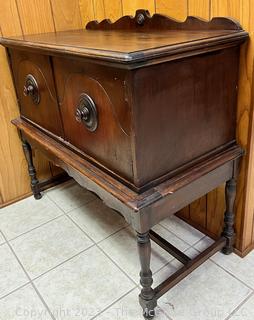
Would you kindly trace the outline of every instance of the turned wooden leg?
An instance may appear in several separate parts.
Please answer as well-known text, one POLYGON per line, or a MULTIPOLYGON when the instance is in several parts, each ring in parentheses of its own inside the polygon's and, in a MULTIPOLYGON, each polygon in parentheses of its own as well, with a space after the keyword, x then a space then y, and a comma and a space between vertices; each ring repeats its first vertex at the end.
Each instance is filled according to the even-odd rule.
POLYGON ((230 179, 232 180, 227 181, 225 189, 226 203, 226 210, 224 220, 224 227, 223 231, 222 236, 224 236, 227 240, 226 246, 222 249, 222 252, 227 255, 232 253, 235 239, 234 221, 235 219, 234 206, 236 194, 236 182, 235 178, 230 179))
POLYGON ((151 286, 152 286, 153 281, 152 277, 152 273, 150 269, 151 251, 151 244, 150 239, 149 232, 142 234, 137 233, 137 239, 139 255, 141 267, 140 278, 140 283, 142 287, 141 294, 140 292, 139 298, 140 304, 143 309, 143 313, 144 317, 148 319, 154 317, 155 313, 154 309, 157 305, 157 301, 155 297, 154 291, 151 286))
POLYGON ((32 154, 32 150, 30 145, 27 141, 23 140, 22 141, 22 145, 24 152, 26 160, 27 160, 28 168, 29 175, 31 179, 31 188, 35 199, 37 199, 37 200, 42 198, 39 187, 39 182, 36 176, 36 172, 35 168, 33 164, 32 154))

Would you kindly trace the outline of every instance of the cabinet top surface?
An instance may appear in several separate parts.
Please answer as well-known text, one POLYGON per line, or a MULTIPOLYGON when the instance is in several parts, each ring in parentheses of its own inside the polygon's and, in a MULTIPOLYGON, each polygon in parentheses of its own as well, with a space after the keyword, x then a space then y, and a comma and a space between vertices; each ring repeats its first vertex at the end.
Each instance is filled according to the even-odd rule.
POLYGON ((248 37, 248 33, 244 32, 238 23, 230 19, 222 18, 216 18, 208 22, 194 17, 188 17, 185 22, 180 22, 161 15, 156 14, 151 17, 147 11, 143 10, 138 10, 135 17, 126 16, 113 23, 106 19, 100 23, 93 21, 87 24, 86 29, 46 33, 11 37, 9 38, 0 38, 0 43, 8 47, 14 47, 53 53, 58 54, 65 54, 82 56, 94 59, 99 59, 123 63, 129 63, 142 61, 152 59, 156 59, 167 56, 190 51, 200 50, 240 41, 248 37))

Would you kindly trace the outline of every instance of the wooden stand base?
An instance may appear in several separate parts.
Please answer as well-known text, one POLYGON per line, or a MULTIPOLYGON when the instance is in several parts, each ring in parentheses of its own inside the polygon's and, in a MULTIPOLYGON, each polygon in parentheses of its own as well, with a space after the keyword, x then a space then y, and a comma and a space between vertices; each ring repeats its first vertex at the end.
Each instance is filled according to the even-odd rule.
MULTIPOLYGON (((157 288, 152 289, 151 286, 153 282, 152 277, 151 269, 147 269, 145 273, 144 270, 149 267, 150 262, 148 262, 150 254, 150 243, 146 249, 142 249, 142 245, 138 239, 138 242, 140 247, 140 254, 142 262, 142 270, 140 274, 141 280, 140 282, 143 288, 141 293, 139 297, 140 299, 140 304, 143 309, 143 314, 145 318, 149 319, 154 317, 155 313, 155 308, 157 305, 157 300, 202 264, 217 252, 221 250, 225 253, 225 248, 227 248, 227 238, 223 237, 219 239, 204 251, 197 256, 193 260, 187 256, 182 252, 157 234, 153 231, 150 231, 149 235, 152 240, 182 263, 183 263, 183 267, 176 272, 156 287, 157 288)), ((147 238, 146 242, 150 241, 147 238)), ((140 236, 137 237, 140 239, 140 236)))
POLYGON ((24 149, 28 163, 29 173, 31 177, 31 183, 35 196, 39 196, 41 186, 37 180, 31 157, 31 145, 39 149, 55 164, 61 167, 82 186, 94 192, 110 207, 120 212, 131 225, 137 233, 137 241, 141 267, 140 280, 142 288, 139 298, 145 318, 150 318, 154 316, 157 300, 180 281, 215 253, 220 250, 226 254, 232 253, 235 236, 234 231, 234 205, 236 189, 236 182, 238 163, 242 153, 241 148, 235 144, 227 146, 219 152, 177 174, 173 177, 140 193, 134 191, 93 164, 67 148, 53 138, 20 118, 12 121, 22 133, 24 149), (195 258, 191 259, 153 231, 151 231, 152 227, 165 218, 175 213, 187 205, 225 182, 226 186, 225 192, 226 200, 225 225, 221 238, 195 258), (150 268, 151 252, 151 239, 182 263, 183 267, 155 288, 152 288, 153 281, 152 272, 150 268))

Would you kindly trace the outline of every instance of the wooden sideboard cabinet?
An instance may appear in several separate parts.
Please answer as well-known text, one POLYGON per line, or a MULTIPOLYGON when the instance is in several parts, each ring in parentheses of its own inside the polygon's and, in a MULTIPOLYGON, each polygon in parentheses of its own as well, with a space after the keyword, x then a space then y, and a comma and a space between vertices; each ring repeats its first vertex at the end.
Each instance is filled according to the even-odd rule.
POLYGON ((61 167, 81 185, 94 192, 110 207, 120 212, 136 231, 141 267, 140 279, 142 287, 140 302, 146 318, 153 317, 158 299, 166 292, 218 250, 228 254, 232 252, 234 243, 234 205, 238 164, 243 152, 236 142, 236 109, 240 45, 247 39, 248 35, 237 22, 226 18, 215 18, 209 22, 190 16, 185 22, 179 22, 157 13, 151 17, 147 10, 138 10, 135 17, 126 16, 113 23, 108 20, 89 22, 84 30, 80 30, 30 35, 19 37, 1 38, 0 43, 7 47, 20 109, 20 117, 12 121, 19 131, 28 165, 32 189, 37 199, 41 198, 40 186, 33 163, 31 148, 38 148, 56 165, 61 167), (153 226, 226 181, 226 200, 225 227, 220 239, 198 256, 191 259, 152 230, 153 226), (183 267, 156 288, 152 287, 153 280, 150 268, 151 248, 150 238, 183 263, 183 267))

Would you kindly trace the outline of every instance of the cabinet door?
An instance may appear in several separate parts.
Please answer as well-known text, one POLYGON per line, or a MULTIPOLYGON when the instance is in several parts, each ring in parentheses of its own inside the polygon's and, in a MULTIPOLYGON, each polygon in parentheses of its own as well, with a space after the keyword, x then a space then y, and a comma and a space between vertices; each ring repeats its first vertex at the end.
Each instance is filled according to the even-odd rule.
POLYGON ((54 57, 53 61, 56 83, 57 93, 64 127, 65 139, 70 147, 77 148, 89 156, 92 161, 95 161, 101 165, 126 179, 131 180, 133 175, 131 152, 130 125, 130 115, 129 106, 124 95, 125 91, 124 89, 125 73, 118 70, 113 70, 108 67, 97 66, 86 62, 54 57))
POLYGON ((63 137, 63 131, 57 99, 52 70, 49 56, 33 53, 29 53, 17 50, 10 50, 12 67, 15 84, 20 107, 20 112, 22 116, 32 121, 40 126, 57 135, 63 137))

